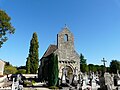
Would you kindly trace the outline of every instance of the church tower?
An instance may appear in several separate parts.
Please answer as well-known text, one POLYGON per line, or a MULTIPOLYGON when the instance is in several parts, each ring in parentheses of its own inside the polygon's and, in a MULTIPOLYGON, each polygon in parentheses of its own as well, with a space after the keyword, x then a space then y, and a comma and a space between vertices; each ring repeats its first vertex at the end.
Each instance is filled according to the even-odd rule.
POLYGON ((73 52, 74 48, 74 39, 73 35, 66 26, 64 29, 63 27, 63 29, 57 36, 57 46, 60 51, 58 52, 61 53, 60 55, 62 59, 68 59, 68 61, 71 61, 67 58, 69 58, 69 57, 72 53, 70 52, 73 52))
POLYGON ((59 68, 59 77, 63 76, 62 75, 62 71, 64 67, 65 68, 67 69, 67 75, 69 76, 67 76, 71 81, 73 76, 72 76, 74 73, 74 71, 76 68, 79 75, 80 67, 80 62, 79 53, 78 55, 74 48, 74 37, 73 35, 67 27, 65 26, 62 30, 62 31, 57 34, 57 52, 56 52, 58 56, 59 66, 58 64, 59 68))
POLYGON ((75 51, 74 46, 74 39, 73 35, 67 27, 65 26, 62 30, 62 31, 57 34, 57 45, 50 45, 46 51, 41 59, 40 58, 41 63, 38 72, 39 70, 38 75, 40 80, 45 79, 45 77, 47 81, 48 75, 47 77, 48 67, 48 63, 50 59, 49 55, 50 56, 53 53, 57 55, 58 57, 58 61, 59 77, 61 80, 63 73, 64 69, 66 71, 65 73, 68 80, 69 78, 69 82, 71 83, 73 79, 73 75, 76 75, 77 77, 77 79, 80 71, 80 59, 79 54, 75 51))

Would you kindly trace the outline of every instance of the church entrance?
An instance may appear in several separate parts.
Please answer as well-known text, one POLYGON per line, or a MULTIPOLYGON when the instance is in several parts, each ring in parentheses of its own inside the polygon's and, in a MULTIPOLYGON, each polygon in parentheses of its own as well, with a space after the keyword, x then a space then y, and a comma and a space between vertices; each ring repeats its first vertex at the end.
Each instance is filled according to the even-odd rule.
POLYGON ((66 76, 67 82, 71 84, 72 83, 73 75, 73 71, 71 67, 70 66, 66 66, 66 76))

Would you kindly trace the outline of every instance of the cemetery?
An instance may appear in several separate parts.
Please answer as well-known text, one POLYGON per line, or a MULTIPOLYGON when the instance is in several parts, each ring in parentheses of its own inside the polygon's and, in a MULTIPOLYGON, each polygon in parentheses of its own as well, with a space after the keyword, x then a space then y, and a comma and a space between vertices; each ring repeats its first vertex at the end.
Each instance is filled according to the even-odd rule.
MULTIPOLYGON (((97 72, 92 72, 89 74, 85 73, 81 73, 78 78, 76 75, 76 73, 74 73, 73 77, 72 82, 68 82, 70 81, 68 80, 66 75, 66 71, 63 71, 62 76, 62 77, 59 81, 59 86, 61 86, 61 89, 59 90, 120 90, 120 75, 119 73, 115 74, 111 74, 107 72, 104 73, 104 77, 100 76, 97 72)), ((43 85, 42 83, 37 81, 37 77, 31 78, 30 76, 29 78, 21 75, 22 74, 17 74, 17 75, 13 77, 15 78, 10 79, 12 76, 12 75, 1 77, 0 78, 0 90, 28 90, 27 88, 32 88, 31 90, 36 90, 37 87, 37 90, 43 90, 40 88, 46 88, 46 90, 48 89, 47 85, 45 85, 45 81, 43 85), (34 79, 34 83, 33 85, 33 81, 34 79), (9 80, 8 78, 9 77, 9 80), (25 84, 26 83, 28 84, 25 84)))
MULTIPOLYGON (((73 3, 67 8, 71 8, 70 10, 74 10, 69 13, 66 12, 70 12, 66 9, 68 2, 65 3, 66 0, 59 6, 65 6, 64 11, 59 8, 53 11, 55 11, 54 15, 53 15, 44 9, 42 13, 41 7, 34 9, 33 7, 37 6, 35 3, 29 4, 31 6, 27 9, 33 12, 31 13, 27 12, 28 11, 23 12, 27 7, 22 1, 21 5, 16 4, 12 5, 10 6, 15 6, 15 5, 26 8, 24 10, 15 8, 13 12, 17 14, 12 15, 15 17, 12 22, 21 29, 25 30, 21 32, 18 32, 22 30, 18 30, 16 37, 19 36, 19 39, 15 38, 17 44, 13 43, 7 43, 7 45, 13 47, 3 48, 7 50, 3 50, 1 49, 3 45, 8 39, 9 36, 15 33, 15 29, 10 22, 11 18, 5 11, 1 9, 4 5, 0 7, 0 42, 1 56, 9 58, 15 57, 12 63, 17 61, 18 66, 13 66, 10 63, 0 59, 0 90, 120 90, 120 61, 115 59, 111 61, 109 66, 106 65, 107 60, 104 57, 101 61, 102 65, 93 65, 94 60, 92 59, 87 65, 87 59, 81 54, 77 52, 81 47, 84 41, 83 47, 84 45, 87 53, 86 44, 92 48, 96 51, 92 54, 98 53, 98 55, 102 53, 104 54, 109 52, 107 50, 117 46, 119 41, 117 42, 112 42, 117 40, 119 35, 113 34, 114 33, 108 34, 110 28, 115 31, 116 27, 120 26, 117 22, 119 21, 119 15, 120 13, 116 13, 118 16, 109 16, 115 13, 111 11, 104 16, 106 12, 105 10, 103 15, 101 13, 106 5, 100 4, 103 8, 102 10, 101 7, 97 8, 99 2, 93 4, 97 5, 93 7, 93 5, 90 0, 89 0, 91 5, 82 3, 80 6, 83 4, 88 6, 83 7, 79 7, 80 8, 84 8, 86 7, 91 9, 81 9, 80 13, 76 13, 75 18, 77 22, 71 22, 73 17, 74 11, 79 12, 79 8, 73 9, 71 7, 73 3), (56 32, 56 43, 52 44, 48 43, 50 44, 41 58, 39 58, 39 42, 37 32, 40 32, 40 37, 44 40, 40 42, 40 46, 46 46, 49 41, 52 42, 50 38, 55 32, 56 31, 46 31, 50 29, 49 24, 47 29, 46 24, 52 22, 50 25, 60 21, 53 21, 59 17, 49 20, 50 16, 56 17, 56 14, 62 18, 61 13, 57 14, 55 12, 61 10, 59 11, 63 11, 62 15, 66 14, 68 18, 71 14, 70 21, 66 20, 77 27, 71 27, 77 30, 72 33, 66 24, 61 30, 60 32, 56 32), (22 51, 28 51, 24 47, 28 47, 27 42, 26 42, 30 32, 33 32, 32 38, 30 41, 30 46, 28 55, 26 59, 26 65, 22 66, 19 66, 21 62, 21 56, 23 60, 23 56, 27 53, 22 51), (112 43, 108 43, 101 53, 99 48, 98 52, 97 50, 99 46, 103 49, 103 39, 105 39, 104 44, 109 41, 113 43, 111 44, 116 46, 108 46, 112 43), (99 12, 93 14, 89 13, 91 12, 93 13, 94 9, 99 12), (74 43, 76 42, 78 47, 76 51, 74 43), (34 30, 38 29, 35 33, 29 29, 34 30), (77 40, 83 39, 83 41, 74 41, 80 38, 77 40), (77 38, 73 34, 74 32, 77 36, 77 38), (14 20, 19 16, 17 21, 14 20), (79 19, 84 21, 78 22, 79 19), (95 44, 88 45, 93 42, 95 44), (14 54, 10 53, 14 50, 14 54), (110 19, 112 23, 110 26, 110 19), (28 17, 29 21, 25 18, 28 17), (94 31, 99 30, 97 33, 94 31), (95 18, 96 15, 99 18, 95 18), (113 38, 115 35, 117 38, 113 38), (89 12, 85 13, 87 10, 89 12), (101 21, 96 21, 100 19, 101 21), (8 57, 9 53, 11 55, 8 57), (20 58, 15 58, 18 56, 20 58), (82 11, 85 11, 81 14, 82 11), (76 17, 80 17, 81 18, 76 18, 76 17), (104 51, 108 52, 103 53, 104 51), (89 8, 92 6, 93 8, 89 8), (38 12, 34 12, 35 10, 38 12), (25 14, 27 13, 27 17, 25 14), (21 18, 21 16, 25 16, 21 18), (103 32, 101 31, 103 28, 103 32), (107 29, 108 31, 104 31, 107 29), (87 32, 86 34, 86 30, 88 30, 87 32), (106 37, 110 36, 110 38, 106 37), (101 44, 99 45, 95 43, 101 44), (96 34, 99 33, 100 35, 96 34), (42 22, 42 24, 39 23, 42 22), (16 24, 19 23, 19 25, 16 24), (97 46, 97 48, 94 47, 97 46), (105 49, 107 47, 108 49, 105 49), (77 15, 82 15, 78 16, 77 15), (25 25, 26 22, 26 27, 25 25)), ((112 51, 110 50, 110 56, 116 57, 113 54, 115 50, 112 51)), ((44 8, 51 8, 51 6, 47 7, 46 2, 45 3, 44 8)), ((120 7, 120 3, 116 0, 118 4, 113 7, 117 6, 120 7)), ((55 8, 60 5, 55 4, 55 8)), ((113 10, 118 12, 120 10, 114 10, 112 6, 113 10)), ((11 16, 12 12, 8 11, 11 16)), ((109 11, 109 8, 104 9, 109 11)), ((5 4, 5 6, 9 6, 10 2, 9 5, 5 4)), ((2 4, 4 4, 5 0, 4 1, 2 4)), ((120 53, 118 53, 118 57, 119 55, 120 53)), ((39 0, 44 1, 46 0, 39 0)), ((86 0, 79 0, 84 1, 86 0)), ((93 56, 96 57, 96 55, 93 56)), ((1 0, 0 3, 1 5, 1 0)), ((6 1, 9 2, 11 1, 6 1)), ((7 8, 8 9, 11 7, 7 8)), ((54 8, 50 9, 51 10, 54 8)), ((119 31, 119 27, 118 30, 119 31)))
MULTIPOLYGON (((106 70, 106 62, 107 62, 104 57, 103 60, 101 60, 103 63, 103 68, 101 73, 99 70, 94 72, 89 69, 87 72, 81 69, 82 65, 82 63, 80 63, 80 60, 85 60, 83 55, 80 56, 78 55, 74 48, 74 44, 73 35, 66 26, 65 26, 61 32, 57 34, 57 45, 50 45, 47 50, 43 56, 40 60, 41 64, 40 65, 38 69, 37 67, 37 73, 35 74, 26 73, 26 74, 19 73, 17 74, 3 74, 4 70, 5 62, 4 63, 1 59, 0 64, 0 86, 0 90, 43 90, 59 89, 62 90, 120 90, 120 75, 119 70, 116 70, 117 73, 115 74, 111 73, 106 70), (55 84, 56 81, 56 86, 55 84), (55 59, 55 63, 54 61, 55 59)), ((31 67, 27 67, 28 71, 26 72, 31 72, 29 71, 31 67)), ((36 35, 34 32, 33 36, 36 35)), ((87 67, 86 65, 83 69, 87 67)))

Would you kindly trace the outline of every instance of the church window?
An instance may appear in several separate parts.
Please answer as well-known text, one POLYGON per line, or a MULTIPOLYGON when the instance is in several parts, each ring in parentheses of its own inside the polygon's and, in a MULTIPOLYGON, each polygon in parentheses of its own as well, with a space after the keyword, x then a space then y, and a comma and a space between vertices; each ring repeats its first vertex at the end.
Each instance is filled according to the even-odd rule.
POLYGON ((66 33, 64 36, 64 41, 67 42, 68 40, 68 35, 66 33))

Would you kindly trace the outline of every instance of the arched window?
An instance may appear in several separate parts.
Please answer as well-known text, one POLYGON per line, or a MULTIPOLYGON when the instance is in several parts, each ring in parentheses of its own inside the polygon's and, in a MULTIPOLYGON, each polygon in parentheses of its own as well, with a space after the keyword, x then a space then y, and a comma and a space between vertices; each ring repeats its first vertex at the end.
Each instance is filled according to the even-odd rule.
POLYGON ((68 40, 68 35, 66 33, 64 36, 64 41, 67 42, 68 40))

